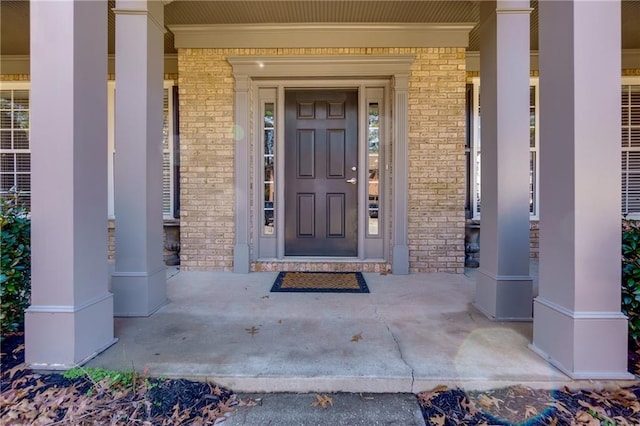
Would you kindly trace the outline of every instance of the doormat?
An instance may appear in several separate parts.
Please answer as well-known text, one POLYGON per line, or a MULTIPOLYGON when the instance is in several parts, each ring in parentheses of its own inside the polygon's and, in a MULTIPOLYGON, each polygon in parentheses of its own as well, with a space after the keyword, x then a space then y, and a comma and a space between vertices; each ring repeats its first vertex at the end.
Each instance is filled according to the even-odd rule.
POLYGON ((336 293, 370 293, 362 273, 358 272, 280 272, 271 288, 271 292, 313 292, 336 293))

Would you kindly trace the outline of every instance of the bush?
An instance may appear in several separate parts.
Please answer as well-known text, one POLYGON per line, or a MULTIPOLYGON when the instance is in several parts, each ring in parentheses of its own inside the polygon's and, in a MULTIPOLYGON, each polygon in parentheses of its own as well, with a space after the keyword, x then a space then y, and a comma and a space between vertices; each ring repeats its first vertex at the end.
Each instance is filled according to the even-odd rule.
POLYGON ((17 194, 7 197, 0 197, 0 320, 1 332, 3 336, 8 332, 16 331, 24 323, 24 310, 29 306, 30 298, 31 275, 30 252, 30 220, 27 209, 19 204, 17 194))
POLYGON ((631 349, 640 349, 640 221, 624 220, 622 230, 622 312, 629 317, 629 337, 631 349))

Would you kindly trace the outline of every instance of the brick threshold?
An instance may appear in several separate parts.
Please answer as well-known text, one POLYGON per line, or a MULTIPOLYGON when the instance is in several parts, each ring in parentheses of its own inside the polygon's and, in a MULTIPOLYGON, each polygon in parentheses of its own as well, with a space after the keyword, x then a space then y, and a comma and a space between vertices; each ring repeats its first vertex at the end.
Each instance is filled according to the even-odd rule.
POLYGON ((293 259, 251 262, 251 272, 278 272, 283 271, 306 272, 361 272, 378 273, 391 272, 391 265, 384 261, 371 261, 349 260, 334 258, 328 259, 293 259))

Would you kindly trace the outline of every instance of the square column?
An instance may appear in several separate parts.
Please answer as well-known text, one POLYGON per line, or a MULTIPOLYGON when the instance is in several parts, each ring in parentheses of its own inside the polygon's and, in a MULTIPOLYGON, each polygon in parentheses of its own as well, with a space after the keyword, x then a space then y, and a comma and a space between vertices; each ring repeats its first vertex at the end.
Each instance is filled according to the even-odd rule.
POLYGON ((114 10, 116 17, 116 74, 115 119, 115 236, 116 252, 115 271, 112 277, 112 290, 114 294, 114 310, 116 316, 149 316, 166 302, 166 268, 163 261, 162 175, 163 83, 163 45, 164 41, 163 6, 162 1, 132 0, 118 0, 114 10))
POLYGON ((25 359, 30 367, 46 369, 66 369, 84 363, 114 343, 113 310, 113 296, 108 290, 107 231, 107 1, 77 1, 51 2, 37 1, 30 4, 31 84, 32 206, 31 216, 32 274, 32 301, 25 315, 25 359))
POLYGON ((540 217, 540 279, 539 296, 535 299, 533 349, 571 377, 578 379, 621 379, 632 378, 627 372, 627 319, 621 313, 621 292, 620 131, 620 112, 621 16, 619 1, 603 1, 597 2, 575 1, 549 2, 540 2, 540 103, 541 123, 540 217))
POLYGON ((476 307, 489 317, 498 320, 532 320, 533 285, 529 272, 529 157, 530 137, 529 133, 530 9, 528 0, 509 1, 482 1, 480 7, 481 19, 480 28, 481 108, 482 123, 481 130, 482 154, 481 185, 482 201, 480 245, 480 265, 476 277, 476 307))
POLYGON ((408 197, 407 193, 408 183, 408 143, 409 115, 408 74, 396 73, 393 80, 394 116, 393 177, 393 190, 392 211, 393 223, 392 246, 392 273, 396 275, 404 275, 409 274, 408 218, 408 197))

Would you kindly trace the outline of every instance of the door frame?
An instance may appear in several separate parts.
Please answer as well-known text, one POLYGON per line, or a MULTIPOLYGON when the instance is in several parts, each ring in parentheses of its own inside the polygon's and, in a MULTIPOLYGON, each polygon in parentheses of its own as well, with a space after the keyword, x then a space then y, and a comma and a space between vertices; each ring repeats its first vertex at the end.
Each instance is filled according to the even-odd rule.
MULTIPOLYGON (((386 106, 391 130, 386 144, 393 149, 392 163, 386 163, 384 167, 388 174, 394 171, 392 181, 386 187, 387 194, 393 193, 393 199, 387 195, 387 217, 393 217, 393 222, 387 220, 382 240, 384 245, 383 258, 374 260, 391 260, 393 274, 407 274, 409 265, 407 228, 408 216, 408 80, 411 65, 415 59, 415 55, 357 55, 327 56, 317 55, 313 56, 283 56, 265 57, 247 56, 227 57, 228 62, 232 65, 235 79, 235 118, 236 124, 235 169, 235 225, 234 272, 243 273, 249 272, 252 260, 263 260, 261 241, 250 230, 256 228, 257 218, 251 223, 251 205, 256 206, 256 194, 252 197, 251 186, 255 168, 247 166, 255 156, 252 152, 255 141, 251 137, 252 133, 257 137, 261 132, 249 132, 252 127, 252 109, 251 96, 261 87, 277 87, 277 99, 284 100, 284 88, 358 88, 360 92, 359 101, 359 129, 366 118, 363 91, 372 82, 384 82, 386 89, 386 106), (368 75, 368 79, 357 78, 368 75)), ((363 250, 363 222, 367 202, 364 198, 365 190, 360 184, 359 193, 359 250, 358 260, 369 260, 363 250)), ((276 250, 274 259, 284 259, 284 239, 275 237, 276 250)), ((362 157, 366 144, 364 131, 359 133, 360 163, 365 164, 362 157)), ((284 229, 283 215, 276 215, 276 235, 284 229)), ((278 119, 276 135, 284 135, 284 121, 278 119)), ((284 102, 277 102, 278 116, 284 117, 284 102)), ((283 206, 283 192, 276 190, 276 202, 283 206)), ((366 181, 365 170, 361 166, 359 174, 361 181, 366 181)), ((284 171, 277 167, 276 176, 284 171)), ((277 143, 277 150, 282 148, 283 143, 277 143)))
POLYGON ((304 81, 296 80, 262 80, 253 83, 253 90, 256 95, 254 109, 257 113, 254 122, 253 161, 253 202, 254 210, 252 226, 254 234, 251 261, 293 260, 358 261, 387 261, 389 257, 390 201, 390 172, 391 128, 390 79, 374 79, 354 80, 350 79, 334 80, 309 79, 304 81), (367 187, 363 184, 358 185, 358 216, 357 255, 353 257, 307 256, 285 256, 284 214, 275 214, 275 235, 266 237, 262 235, 260 207, 263 200, 263 191, 260 184, 262 153, 261 104, 263 99, 276 104, 276 183, 276 194, 275 205, 276 211, 284 212, 285 192, 280 185, 286 185, 284 160, 285 154, 285 106, 284 99, 286 90, 331 90, 329 89, 354 90, 358 93, 358 165, 357 178, 359 182, 368 182, 367 168, 362 166, 367 164, 367 122, 368 100, 374 100, 382 104, 381 116, 385 122, 383 138, 382 166, 384 178, 381 187, 383 191, 382 198, 386 204, 381 206, 380 233, 376 236, 367 235, 368 206, 367 187), (367 96, 371 92, 377 92, 377 96, 367 96), (270 92, 264 99, 264 91, 270 92))
MULTIPOLYGON (((366 184, 361 178, 363 165, 361 161, 361 125, 360 90, 356 88, 315 87, 302 89, 285 87, 284 98, 280 100, 284 105, 285 115, 280 117, 284 123, 285 134, 278 133, 276 146, 283 145, 284 156, 277 156, 275 160, 283 164, 281 177, 276 183, 278 191, 284 194, 283 203, 275 202, 276 217, 285 216, 283 227, 277 226, 277 237, 284 235, 284 258, 288 259, 306 257, 358 259, 362 258, 364 249, 359 243, 359 233, 361 229, 361 188, 366 184), (311 157, 315 171, 311 180, 299 177, 296 171, 298 159, 296 153, 299 148, 294 137, 298 130, 314 128, 314 153, 311 157), (313 239, 298 236, 297 225, 302 220, 294 194, 314 192, 313 239), (342 158, 341 177, 329 175, 329 165, 334 155, 328 138, 334 128, 344 130, 344 151, 337 158, 342 158), (301 99, 314 102, 314 114, 310 117, 300 117, 297 110, 298 103, 301 99), (339 220, 329 214, 329 197, 333 192, 333 200, 342 198, 343 203, 339 220), (336 238, 327 235, 328 227, 334 220, 342 223, 342 237, 336 238), (329 106, 332 101, 343 102, 343 111, 341 116, 331 117, 329 106), (350 177, 357 178, 353 185, 345 182, 350 177), (324 108, 325 116, 320 116, 316 113, 324 108), (303 251, 316 252, 302 255, 303 251), (325 155, 319 155, 322 151, 324 146, 325 155), (324 140, 320 135, 326 132, 324 140), (325 107, 320 107, 318 103, 322 103, 325 107)), ((261 174, 257 168, 254 176, 261 179, 261 174)), ((254 185, 256 192, 260 192, 260 187, 254 185)), ((259 149, 254 149, 254 153, 258 154, 259 149)), ((256 140, 256 147, 260 134, 256 140)))

